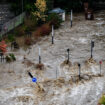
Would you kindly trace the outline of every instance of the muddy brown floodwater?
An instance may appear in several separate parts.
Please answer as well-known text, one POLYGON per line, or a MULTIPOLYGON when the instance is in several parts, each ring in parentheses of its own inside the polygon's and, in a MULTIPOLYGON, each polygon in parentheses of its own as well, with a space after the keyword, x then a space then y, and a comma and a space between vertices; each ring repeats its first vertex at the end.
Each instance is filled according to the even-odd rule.
MULTIPOLYGON (((51 44, 51 34, 41 39, 41 41, 32 46, 28 49, 26 51, 22 48, 15 52, 16 58, 17 58, 16 62, 9 63, 1 63, 0 66, 0 105, 97 105, 99 99, 104 92, 105 94, 105 37, 105 12, 104 10, 95 13, 95 20, 91 21, 86 21, 84 17, 84 14, 74 14, 73 22, 73 26, 71 29, 70 25, 70 21, 68 19, 66 22, 62 23, 62 26, 57 30, 55 30, 55 36, 54 45, 51 44), (41 51, 42 61, 44 65, 44 66, 43 70, 38 70, 35 65, 38 63, 38 48, 40 45, 41 51), (95 41, 95 45, 93 53, 94 60, 88 60, 90 56, 90 50, 91 40, 95 41), (33 83, 32 82, 31 78, 28 76, 27 71, 30 71, 33 75, 33 76, 37 78, 37 84, 33 83), (66 51, 69 47, 70 49, 70 61, 69 65, 65 65, 65 61, 67 58, 67 51, 66 51), (78 75, 78 64, 77 66, 78 61, 81 65, 81 81, 79 80, 78 75), (99 61, 101 60, 103 61, 102 68, 102 76, 99 75, 100 71, 99 61), (26 56, 26 60, 24 62, 24 55, 26 56)), ((10 48, 8 48, 8 51, 10 51, 10 48)))

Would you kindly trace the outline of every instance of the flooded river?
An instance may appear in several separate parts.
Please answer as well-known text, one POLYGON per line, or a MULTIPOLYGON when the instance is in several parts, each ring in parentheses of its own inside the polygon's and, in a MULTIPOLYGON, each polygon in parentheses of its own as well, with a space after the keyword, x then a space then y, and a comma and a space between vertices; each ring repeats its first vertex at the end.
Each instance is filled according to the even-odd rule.
POLYGON ((73 26, 71 29, 70 25, 70 21, 63 22, 61 27, 57 30, 55 30, 54 39, 54 45, 51 44, 51 34, 41 39, 42 40, 29 48, 31 49, 25 50, 21 49, 15 53, 17 60, 17 61, 12 63, 6 64, 8 63, 1 63, 0 66, 0 105, 97 105, 99 99, 104 92, 105 94, 105 38, 105 11, 100 11, 95 13, 95 20, 91 21, 86 21, 83 13, 79 14, 74 14, 73 21, 73 26), (44 70, 37 70, 34 65, 38 63, 38 48, 40 45, 41 51, 42 62, 44 65, 44 70), (91 41, 95 41, 95 46, 93 50, 93 55, 94 63, 86 64, 86 59, 87 61, 90 57, 91 53, 90 54, 91 46, 91 41), (82 81, 76 80, 78 73, 78 68, 77 63, 81 63, 81 75, 83 75, 82 81), (67 58, 67 51, 68 47, 70 50, 70 59, 71 65, 65 65, 63 64, 64 62, 67 58), (30 71, 37 79, 37 81, 38 85, 32 82, 31 78, 28 76, 27 71, 30 71), (102 68, 102 72, 103 76, 101 77, 99 76, 100 70, 99 61, 101 60, 103 61, 102 68), (24 60, 24 56, 25 54, 27 60, 25 62, 24 60), (30 61, 31 65, 26 64, 30 61))

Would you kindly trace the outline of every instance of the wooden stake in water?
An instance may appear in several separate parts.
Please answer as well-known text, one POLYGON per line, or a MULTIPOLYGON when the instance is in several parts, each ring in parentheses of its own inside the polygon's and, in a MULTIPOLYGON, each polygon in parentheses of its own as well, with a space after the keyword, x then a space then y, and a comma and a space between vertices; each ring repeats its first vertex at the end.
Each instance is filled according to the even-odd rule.
POLYGON ((70 49, 67 49, 68 57, 67 63, 69 63, 69 57, 70 49))
POLYGON ((91 41, 91 58, 93 58, 93 51, 94 45, 94 41, 91 41))
POLYGON ((101 71, 101 69, 102 61, 99 62, 100 66, 100 76, 102 74, 101 71))
POLYGON ((71 12, 71 28, 72 26, 73 16, 72 9, 71 12))
POLYGON ((54 44, 54 26, 52 24, 52 44, 54 44))
POLYGON ((81 64, 78 63, 79 71, 79 80, 80 78, 81 72, 80 68, 81 70, 81 64))
POLYGON ((39 46, 39 64, 41 64, 41 50, 39 46))

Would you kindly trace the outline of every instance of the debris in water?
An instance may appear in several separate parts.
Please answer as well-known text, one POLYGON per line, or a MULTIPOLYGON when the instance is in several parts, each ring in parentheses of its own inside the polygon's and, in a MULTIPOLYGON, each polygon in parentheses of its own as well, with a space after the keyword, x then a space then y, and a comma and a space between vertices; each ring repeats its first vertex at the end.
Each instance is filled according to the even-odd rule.
POLYGON ((39 64, 36 64, 36 69, 43 70, 45 69, 44 66, 45 65, 41 63, 37 63, 39 64))
POLYGON ((63 67, 68 65, 69 67, 73 65, 72 64, 70 61, 66 60, 61 64, 61 67, 63 67))
POLYGON ((89 58, 89 59, 85 61, 86 66, 87 65, 96 64, 96 62, 93 58, 89 58))

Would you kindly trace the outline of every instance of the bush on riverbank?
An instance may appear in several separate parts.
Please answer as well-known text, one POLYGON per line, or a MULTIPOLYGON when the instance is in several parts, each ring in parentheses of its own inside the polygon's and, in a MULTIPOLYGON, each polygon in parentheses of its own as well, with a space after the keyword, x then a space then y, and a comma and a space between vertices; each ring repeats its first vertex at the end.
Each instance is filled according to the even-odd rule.
POLYGON ((105 105, 105 95, 103 95, 99 101, 99 105, 105 105))
POLYGON ((50 13, 52 14, 49 14, 46 20, 48 22, 50 22, 50 25, 54 25, 55 30, 56 29, 59 28, 62 22, 61 18, 59 17, 60 16, 55 13, 50 13))

